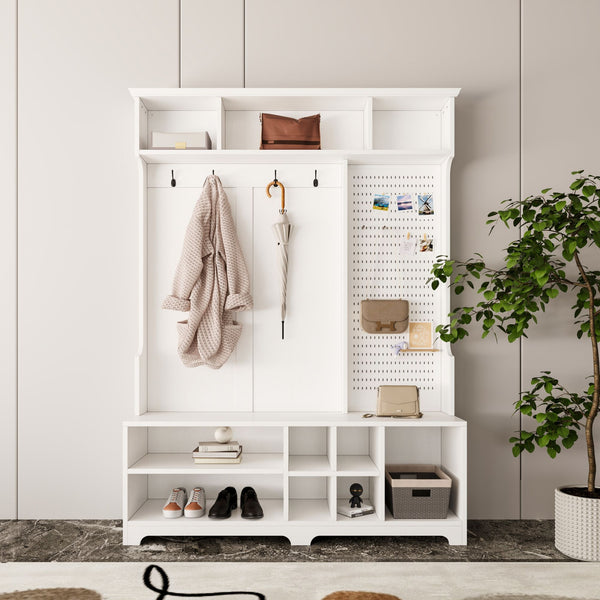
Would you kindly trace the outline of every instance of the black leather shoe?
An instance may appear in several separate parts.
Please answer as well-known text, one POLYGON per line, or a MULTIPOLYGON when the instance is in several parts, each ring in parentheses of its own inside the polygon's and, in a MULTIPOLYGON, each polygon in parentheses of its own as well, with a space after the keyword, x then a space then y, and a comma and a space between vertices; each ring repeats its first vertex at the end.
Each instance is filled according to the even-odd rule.
POLYGON ((212 507, 210 508, 208 516, 215 519, 225 519, 231 517, 231 511, 237 507, 237 494, 235 488, 230 486, 220 491, 216 500, 212 507))
POLYGON ((255 490, 251 487, 244 487, 241 493, 240 498, 241 517, 247 519, 258 519, 264 516, 263 510, 258 500, 255 490))

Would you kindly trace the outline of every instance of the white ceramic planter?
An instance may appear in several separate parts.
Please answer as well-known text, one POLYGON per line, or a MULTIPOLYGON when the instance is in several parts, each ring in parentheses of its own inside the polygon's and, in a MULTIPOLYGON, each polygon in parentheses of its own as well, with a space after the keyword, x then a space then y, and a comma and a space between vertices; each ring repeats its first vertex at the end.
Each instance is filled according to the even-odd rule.
POLYGON ((569 557, 586 561, 600 561, 600 499, 583 498, 567 494, 562 491, 563 487, 577 487, 575 486, 564 486, 555 490, 555 545, 558 550, 569 557))

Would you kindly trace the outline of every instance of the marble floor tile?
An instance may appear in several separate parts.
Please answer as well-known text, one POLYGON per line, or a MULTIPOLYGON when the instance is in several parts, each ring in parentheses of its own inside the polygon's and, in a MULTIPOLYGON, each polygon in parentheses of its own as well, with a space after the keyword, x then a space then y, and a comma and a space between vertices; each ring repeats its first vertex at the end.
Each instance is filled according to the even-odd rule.
POLYGON ((61 562, 182 561, 273 561, 296 562, 324 561, 335 562, 358 561, 370 562, 389 561, 571 561, 554 548, 554 521, 468 521, 468 546, 450 546, 444 538, 410 537, 317 537, 310 546, 291 546, 286 538, 272 537, 146 537, 140 546, 122 546, 121 522, 114 520, 83 520, 65 521, 45 520, 25 521, 0 521, 0 562, 19 561, 61 562))

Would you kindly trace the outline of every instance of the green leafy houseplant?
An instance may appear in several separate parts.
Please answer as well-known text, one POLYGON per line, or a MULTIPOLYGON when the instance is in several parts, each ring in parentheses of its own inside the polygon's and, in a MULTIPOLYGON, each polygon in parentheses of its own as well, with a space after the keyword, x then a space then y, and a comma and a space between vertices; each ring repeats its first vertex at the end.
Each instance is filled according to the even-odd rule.
POLYGON ((488 267, 480 253, 465 261, 451 260, 446 257, 438 257, 432 268, 431 286, 435 289, 446 282, 458 296, 469 286, 483 298, 474 306, 458 306, 449 315, 449 323, 436 327, 442 341, 454 343, 468 335, 467 326, 475 323, 482 331, 482 337, 501 332, 512 342, 526 336, 530 325, 537 322, 536 314, 561 294, 570 294, 574 297, 573 311, 577 338, 589 337, 593 370, 593 382, 585 381, 580 393, 569 392, 547 370, 531 380, 532 388, 522 394, 515 404, 516 411, 535 419, 536 423, 534 430, 520 430, 518 437, 510 437, 515 457, 524 451, 533 452, 536 446, 544 448, 553 459, 564 448, 571 448, 584 427, 587 447, 588 470, 587 489, 580 491, 583 496, 600 498, 600 490, 595 488, 596 466, 593 427, 599 408, 600 372, 598 345, 600 338, 600 271, 586 267, 581 256, 582 251, 594 252, 600 249, 600 176, 587 175, 582 171, 574 171, 576 178, 567 194, 544 189, 541 193, 521 200, 504 200, 501 210, 489 213, 490 233, 499 222, 520 231, 521 235, 507 247, 502 269, 488 267), (566 268, 569 264, 576 266, 576 276, 567 276, 566 268))

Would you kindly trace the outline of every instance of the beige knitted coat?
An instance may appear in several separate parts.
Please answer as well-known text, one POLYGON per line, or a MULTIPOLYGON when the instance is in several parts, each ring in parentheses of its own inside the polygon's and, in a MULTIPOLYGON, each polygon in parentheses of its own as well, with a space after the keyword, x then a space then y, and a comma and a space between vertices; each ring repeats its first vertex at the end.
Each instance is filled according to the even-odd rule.
POLYGON ((196 204, 186 232, 182 254, 174 278, 172 294, 163 301, 163 308, 181 311, 189 311, 188 319, 177 323, 179 339, 178 352, 184 365, 188 367, 203 365, 218 369, 225 363, 233 351, 239 339, 242 326, 233 320, 233 312, 252 309, 248 272, 238 240, 228 200, 219 178, 212 175, 207 177, 200 197, 196 204))

